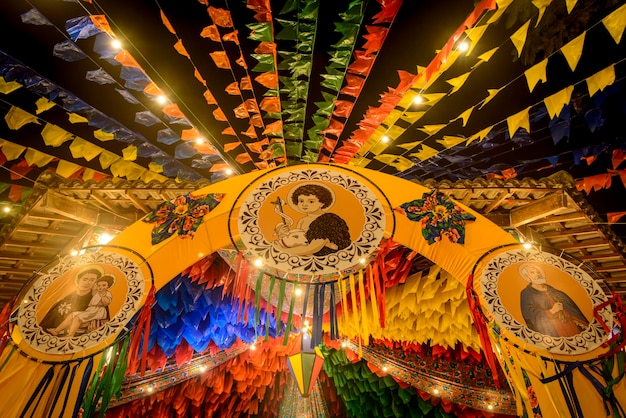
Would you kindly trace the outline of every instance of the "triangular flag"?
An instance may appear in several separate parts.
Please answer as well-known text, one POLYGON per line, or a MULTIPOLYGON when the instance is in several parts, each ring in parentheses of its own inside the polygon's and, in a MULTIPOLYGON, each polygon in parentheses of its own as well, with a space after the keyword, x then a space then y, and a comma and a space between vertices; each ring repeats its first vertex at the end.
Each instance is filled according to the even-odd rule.
POLYGON ((35 103, 37 107, 36 112, 36 114, 40 114, 47 110, 48 110, 55 106, 55 103, 51 101, 44 97, 40 97, 35 103))
POLYGON ((602 22, 614 40, 617 45, 621 42, 621 38, 623 34, 626 23, 626 4, 624 4, 603 19, 602 22))
POLYGON ((69 112, 68 117, 69 122, 73 124, 78 123, 87 123, 89 122, 88 119, 82 116, 75 113, 70 113, 69 112))
POLYGON ((470 40, 470 45, 465 55, 470 55, 473 50, 480 40, 484 34, 489 25, 482 25, 480 26, 475 26, 471 28, 466 30, 465 32, 467 36, 470 40))
POLYGON ((81 166, 77 164, 64 160, 60 160, 57 165, 56 171, 55 172, 62 177, 69 178, 79 170, 81 169, 81 166))
POLYGON ((477 57, 480 61, 484 62, 488 62, 490 59, 495 53, 499 48, 500 47, 496 47, 484 53, 477 57))
POLYGON ((103 150, 100 155, 99 157, 99 161, 102 168, 105 169, 109 168, 113 162, 114 162, 121 158, 117 155, 109 151, 105 150, 103 150))
POLYGON ((383 154, 373 157, 377 160, 383 163, 395 168, 399 171, 404 171, 410 168, 414 165, 412 161, 404 157, 398 155, 386 154, 383 154))
POLYGON ((41 131, 41 135, 44 141, 47 146, 57 147, 61 145, 72 138, 72 134, 57 126, 49 123, 47 123, 41 131))
POLYGON ((484 99, 479 108, 480 109, 481 109, 497 95, 504 87, 502 87, 498 89, 488 89, 488 96, 484 99))
POLYGON ((435 141, 443 145, 446 149, 451 148, 465 141, 467 139, 466 138, 458 136, 448 136, 444 135, 443 139, 435 141))
POLYGON ((606 87, 614 83, 615 81, 615 70, 614 65, 610 65, 610 66, 598 72, 590 77, 586 79, 587 84, 589 93, 589 96, 592 96, 599 91, 602 91, 606 87))
POLYGON ((409 155, 415 157, 423 161, 432 157, 438 154, 440 152, 439 151, 431 147, 422 144, 422 149, 416 153, 413 153, 409 155))
POLYGON ((26 147, 21 145, 0 139, 0 147, 2 148, 2 152, 8 161, 16 159, 26 150, 26 147))
POLYGON ((573 9, 577 3, 578 0, 566 0, 566 6, 568 14, 570 14, 573 9))
POLYGON ((23 86, 18 82, 14 81, 7 82, 4 78, 5 77, 0 76, 0 93, 7 94, 8 94, 18 89, 23 86))
POLYGON ((499 20, 499 19, 508 7, 513 1, 514 0, 496 0, 497 8, 497 9, 494 13, 489 19, 487 23, 491 24, 499 20))
POLYGON ((471 73, 472 72, 468 72, 460 76, 450 79, 446 80, 447 83, 453 86, 453 89, 448 93, 450 94, 454 93, 460 89, 464 84, 467 80, 471 73))
POLYGON ((102 130, 103 129, 99 129, 95 131, 94 132, 94 138, 95 138, 103 142, 109 141, 115 139, 115 135, 113 133, 109 133, 102 130))
POLYGON ((529 113, 530 107, 529 107, 507 118, 507 123, 509 131, 509 136, 512 138, 515 134, 519 128, 524 128, 530 134, 530 130, 529 113))
POLYGON ((467 141, 466 142, 466 146, 470 144, 477 139, 479 139, 479 142, 482 142, 489 132, 492 130, 493 126, 490 126, 473 135, 469 137, 467 141))
POLYGON ((532 4, 537 8, 539 12, 535 27, 536 26, 537 26, 541 20, 547 8, 552 2, 552 0, 532 0, 532 4))
POLYGON ((458 116, 450 121, 451 122, 452 122, 458 119, 462 119, 463 123, 462 126, 465 127, 473 110, 474 110, 474 107, 471 107, 463 112, 458 116))
POLYGON ((137 147, 132 145, 130 145, 122 150, 123 158, 124 160, 129 161, 135 161, 137 157, 137 147))
POLYGON ((548 114, 552 119, 559 116, 564 106, 570 103, 571 98, 574 88, 573 86, 569 86, 564 89, 548 97, 544 98, 544 103, 548 112, 548 114))
POLYGON ((622 212, 615 212, 607 213, 607 215, 608 223, 611 224, 618 222, 625 214, 626 216, 626 211, 622 212))
POLYGON ((564 45, 561 49, 561 51, 566 59, 571 70, 574 72, 582 55, 582 53, 586 32, 584 32, 575 38, 571 41, 564 45))
POLYGON ((103 148, 97 146, 81 138, 76 137, 72 142, 69 147, 71 153, 73 158, 83 158, 90 161, 97 156, 103 151, 103 148))
POLYGON ((531 67, 524 72, 530 92, 532 92, 539 81, 545 82, 547 79, 547 75, 546 71, 548 62, 547 58, 537 64, 531 67))
POLYGON ((520 56, 526 41, 528 31, 530 23, 530 19, 516 31, 510 38, 514 45, 518 53, 518 57, 520 56))
POLYGON ((39 123, 37 117, 25 111, 18 107, 12 106, 9 110, 5 116, 5 120, 9 128, 13 130, 18 130, 23 126, 29 123, 39 123))
POLYGON ((448 125, 445 124, 440 124, 436 125, 425 125, 422 127, 420 127, 417 129, 429 135, 433 135, 440 131, 442 129, 448 125))
POLYGON ((25 159, 29 166, 34 165, 39 167, 43 167, 51 162, 55 157, 44 153, 32 148, 28 148, 25 154, 25 159))

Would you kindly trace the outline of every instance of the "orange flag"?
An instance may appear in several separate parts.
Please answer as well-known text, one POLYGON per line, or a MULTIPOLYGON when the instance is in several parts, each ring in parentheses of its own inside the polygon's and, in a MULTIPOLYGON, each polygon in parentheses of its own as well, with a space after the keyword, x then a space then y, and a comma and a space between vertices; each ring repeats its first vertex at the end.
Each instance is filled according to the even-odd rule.
POLYGON ((263 98, 260 104, 261 109, 269 113, 276 113, 281 111, 280 99, 281 98, 272 96, 268 96, 268 97, 263 98))
POLYGON ((229 94, 230 95, 240 95, 241 93, 239 86, 237 82, 232 82, 225 88, 225 92, 229 94))
POLYGON ((217 105, 217 101, 213 95, 209 90, 206 90, 203 94, 208 105, 217 105))
POLYGON ((247 153, 241 153, 235 157, 235 159, 238 163, 243 164, 244 164, 253 160, 252 159, 251 156, 247 153))
POLYGON ((123 50, 115 56, 115 60, 124 66, 137 68, 141 69, 140 65, 138 63, 131 55, 128 51, 124 50, 123 50))
POLYGON ((267 72, 259 75, 260 76, 255 77, 255 81, 256 81, 260 84, 269 89, 273 89, 277 88, 278 84, 278 77, 276 73, 271 72, 267 72))
POLYGON ((221 121, 225 122, 228 120, 221 108, 217 108, 212 112, 214 117, 217 121, 221 121))
POLYGON ((217 26, 213 25, 203 28, 203 29, 200 34, 202 37, 211 39, 211 40, 216 42, 220 42, 221 40, 217 26))
POLYGON ((229 69, 231 68, 230 63, 227 56, 225 51, 216 51, 209 54, 218 68, 225 69, 229 69))
POLYGON ((626 211, 622 211, 624 212, 615 212, 607 213, 608 224, 609 223, 610 224, 618 222, 625 214, 626 216, 626 211))
POLYGON ((212 6, 209 6, 208 11, 209 14, 214 23, 215 24, 221 27, 229 27, 227 28, 233 27, 233 23, 229 11, 224 9, 216 8, 212 6))
POLYGON ((224 150, 225 152, 229 152, 233 150, 239 146, 240 144, 241 146, 241 142, 237 141, 237 142, 228 143, 224 145, 224 150))
POLYGON ((162 22, 167 29, 173 34, 177 34, 176 33, 173 27, 168 19, 164 13, 162 9, 160 12, 162 22))
POLYGON ((185 116, 178 106, 178 105, 174 103, 166 106, 162 109, 163 113, 171 117, 178 118, 184 118, 185 116))
POLYGON ((238 136, 236 134, 236 133, 232 127, 232 126, 227 127, 229 128, 224 129, 221 133, 224 135, 238 136))

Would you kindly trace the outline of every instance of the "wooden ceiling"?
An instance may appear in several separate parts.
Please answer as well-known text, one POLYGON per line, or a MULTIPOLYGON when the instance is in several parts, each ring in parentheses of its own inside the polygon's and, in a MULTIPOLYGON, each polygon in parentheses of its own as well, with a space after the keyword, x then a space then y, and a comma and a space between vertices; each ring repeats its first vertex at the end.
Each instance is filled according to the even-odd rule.
MULTIPOLYGON (((17 213, 5 215, 3 228, 0 232, 0 308, 17 294, 25 283, 46 265, 90 243, 94 235, 106 230, 120 231, 154 209, 160 204, 208 185, 209 181, 181 182, 170 180, 163 183, 119 180, 107 180, 99 183, 64 179, 46 171, 38 178, 33 192, 21 207, 12 209, 17 213)), ((577 190, 571 176, 563 171, 538 180, 529 179, 491 180, 478 179, 453 182, 428 180, 422 183, 426 187, 437 189, 482 214, 510 232, 536 244, 562 251, 580 260, 590 273, 598 273, 605 292, 626 293, 626 252, 624 243, 617 237, 577 190)))

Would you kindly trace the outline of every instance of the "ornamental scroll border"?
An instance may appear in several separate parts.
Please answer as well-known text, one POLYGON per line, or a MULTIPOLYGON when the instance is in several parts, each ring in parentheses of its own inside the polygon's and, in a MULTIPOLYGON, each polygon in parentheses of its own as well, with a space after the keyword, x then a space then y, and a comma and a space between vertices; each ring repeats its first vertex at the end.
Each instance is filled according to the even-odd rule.
MULTIPOLYGON (((585 330, 573 337, 554 337, 532 330, 516 320, 502 304, 498 289, 498 280, 502 272, 507 268, 518 262, 531 261, 543 263, 557 268, 569 275, 583 288, 591 300, 594 308, 607 300, 606 296, 599 285, 585 272, 567 260, 545 252, 517 250, 509 250, 493 257, 485 266, 480 277, 480 287, 483 298, 494 320, 516 337, 536 347, 545 349, 551 353, 557 354, 574 355, 586 353, 598 347, 603 343, 607 336, 601 324, 594 317, 585 330)), ((610 307, 605 307, 597 312, 609 328, 613 328, 613 317, 610 307)))
POLYGON ((297 281, 301 281, 308 276, 314 276, 314 281, 324 278, 331 278, 356 271, 361 258, 371 256, 377 249, 384 236, 386 224, 386 215, 383 206, 373 191, 362 182, 346 173, 323 169, 299 169, 276 175, 258 185, 243 199, 237 222, 239 239, 233 245, 243 251, 248 251, 248 255, 272 261, 272 267, 277 270, 276 275, 283 276, 286 272, 297 281), (269 195, 281 188, 300 181, 314 181, 332 184, 343 188, 353 194, 363 207, 365 220, 359 237, 346 248, 325 256, 295 256, 276 250, 265 238, 258 224, 259 211, 269 195), (345 265, 345 268, 336 269, 337 265, 345 265), (248 239, 244 240, 245 235, 248 239))
POLYGON ((99 251, 85 254, 79 257, 66 257, 58 264, 36 280, 24 295, 24 301, 19 308, 18 324, 23 338, 34 350, 47 354, 56 354, 63 355, 79 353, 96 345, 107 339, 120 333, 138 310, 140 302, 144 293, 144 277, 138 265, 132 260, 120 254, 110 252, 99 251), (46 289, 57 279, 71 270, 87 264, 104 264, 115 267, 124 275, 128 289, 124 302, 116 315, 100 328, 78 336, 66 337, 53 336, 42 329, 36 318, 36 309, 46 289))

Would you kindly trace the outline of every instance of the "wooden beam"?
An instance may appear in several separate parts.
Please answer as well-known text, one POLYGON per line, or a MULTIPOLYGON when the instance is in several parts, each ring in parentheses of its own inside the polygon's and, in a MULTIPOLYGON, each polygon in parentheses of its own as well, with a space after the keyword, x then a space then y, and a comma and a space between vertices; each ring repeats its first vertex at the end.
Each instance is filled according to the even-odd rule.
POLYGON ((52 191, 48 191, 44 197, 44 201, 42 207, 52 212, 80 222, 85 224, 96 225, 98 220, 98 211, 92 209, 74 199, 52 191))
POLYGON ((144 214, 151 212, 151 209, 147 206, 131 192, 125 192, 126 195, 136 207, 144 212, 144 214))
POLYGON ((539 219, 528 223, 529 226, 536 226, 540 225, 551 224, 559 222, 567 222, 587 219, 586 215, 581 211, 560 215, 550 216, 543 219, 539 219))
POLYGON ((66 237, 70 238, 76 236, 76 232, 67 232, 52 228, 44 228, 28 226, 19 225, 15 228, 17 232, 32 233, 32 234, 49 235, 54 235, 66 237))
POLYGON ((486 214, 490 213, 493 209, 497 208, 507 197, 511 196, 511 193, 507 190, 500 192, 498 196, 494 199, 484 211, 485 215, 486 214))
POLYGON ((572 228, 568 229, 566 228, 558 230, 540 233, 545 238, 551 238, 583 234, 594 233, 599 233, 598 228, 592 225, 578 228, 572 228))
POLYGON ((528 224, 539 219, 547 217, 567 208, 567 197, 564 191, 556 192, 534 202, 511 210, 510 212, 511 226, 518 227, 518 226, 528 224))
POLYGON ((567 250, 574 249, 583 249, 593 247, 609 246, 609 242, 603 239, 599 240, 591 240, 573 243, 560 245, 553 245, 557 249, 567 250))

